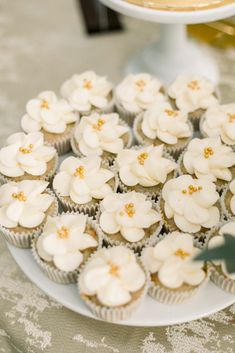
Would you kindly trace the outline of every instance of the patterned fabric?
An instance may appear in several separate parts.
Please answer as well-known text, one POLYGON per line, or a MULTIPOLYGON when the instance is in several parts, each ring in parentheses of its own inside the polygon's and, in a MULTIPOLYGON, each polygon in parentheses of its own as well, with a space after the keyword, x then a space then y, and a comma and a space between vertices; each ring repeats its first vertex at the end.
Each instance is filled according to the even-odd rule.
MULTIPOLYGON (((76 72, 91 68, 102 74, 108 74, 112 80, 120 80, 120 67, 126 57, 156 36, 156 25, 145 23, 145 32, 141 31, 142 22, 128 19, 127 24, 129 30, 124 33, 116 34, 112 37, 112 61, 109 55, 104 55, 110 48, 110 35, 85 39, 81 25, 82 21, 77 16, 75 1, 71 0, 24 0, 18 1, 0 0, 0 137, 1 145, 8 134, 19 130, 19 121, 24 112, 25 102, 41 91, 47 89, 58 90, 62 82, 76 72), (83 51, 86 55, 86 61, 82 55, 83 51), (97 59, 94 61, 94 50, 97 59)), ((95 321, 71 312, 49 298, 27 279, 17 266, 6 248, 4 242, 0 239, 0 353, 171 353, 233 353, 235 345, 235 305, 208 318, 174 326, 158 328, 129 328, 95 321)), ((234 78, 235 74, 235 50, 226 52, 213 51, 213 55, 217 58, 222 74, 221 86, 225 103, 235 98, 234 78)))

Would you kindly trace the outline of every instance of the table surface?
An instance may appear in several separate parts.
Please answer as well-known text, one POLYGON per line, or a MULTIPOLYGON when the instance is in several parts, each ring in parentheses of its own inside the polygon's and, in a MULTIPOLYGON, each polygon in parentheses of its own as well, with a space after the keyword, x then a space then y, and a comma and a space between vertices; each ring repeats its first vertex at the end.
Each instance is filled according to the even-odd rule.
MULTIPOLYGON (((23 114, 26 101, 46 88, 58 91, 62 82, 73 74, 91 68, 102 74, 107 74, 115 83, 121 78, 123 65, 129 56, 148 43, 156 39, 157 26, 124 18, 127 31, 86 38, 82 25, 82 19, 77 11, 76 3, 72 0, 29 0, 12 1, 0 0, 0 144, 9 134, 19 130, 19 120, 23 114)), ((158 328, 135 328, 121 327, 85 318, 68 310, 49 298, 27 279, 17 266, 8 251, 2 239, 0 239, 0 353, 153 353, 233 353, 235 344, 235 305, 207 318, 180 325, 158 328)), ((226 52, 211 50, 217 60, 221 71, 221 85, 223 100, 228 102, 235 98, 235 49, 226 52)))

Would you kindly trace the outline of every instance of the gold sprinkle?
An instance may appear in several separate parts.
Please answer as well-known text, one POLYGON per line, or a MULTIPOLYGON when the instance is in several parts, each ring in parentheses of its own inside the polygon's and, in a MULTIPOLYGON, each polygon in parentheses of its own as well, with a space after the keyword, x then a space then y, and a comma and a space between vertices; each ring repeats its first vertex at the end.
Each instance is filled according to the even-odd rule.
POLYGON ((90 80, 86 80, 85 78, 83 85, 83 89, 84 88, 88 90, 92 89, 93 87, 92 82, 90 80))
POLYGON ((98 119, 98 120, 97 124, 92 125, 93 129, 100 131, 101 131, 102 126, 106 123, 105 122, 103 119, 98 119))
POLYGON ((12 195, 12 198, 17 199, 19 200, 17 201, 26 202, 27 199, 24 193, 25 192, 21 192, 17 193, 13 193, 12 195))
POLYGON ((229 119, 229 122, 232 122, 230 123, 235 122, 235 114, 228 113, 227 115, 229 119))
POLYGON ((181 250, 180 248, 176 250, 174 254, 174 255, 179 257, 184 260, 186 258, 190 256, 190 253, 187 252, 182 249, 181 250))
POLYGON ((211 147, 207 147, 205 148, 204 149, 204 158, 207 159, 211 156, 214 155, 214 152, 212 148, 211 147))
POLYGON ((63 226, 61 228, 57 230, 57 234, 59 237, 59 238, 63 239, 67 239, 69 236, 69 229, 67 227, 63 226))
POLYGON ((49 104, 47 100, 43 99, 41 103, 41 106, 40 107, 45 109, 49 109, 49 104))
POLYGON ((84 166, 80 166, 77 168, 76 169, 73 175, 76 177, 79 177, 80 179, 84 179, 85 175, 85 170, 84 166))
POLYGON ((29 144, 28 148, 22 147, 19 148, 19 151, 24 154, 28 154, 32 153, 34 145, 33 147, 33 144, 29 144))
POLYGON ((144 165, 145 161, 148 157, 149 156, 148 153, 144 152, 140 154, 140 156, 139 154, 137 158, 139 163, 139 164, 144 165))
POLYGON ((142 92, 143 91, 145 86, 146 86, 146 82, 145 81, 141 79, 141 80, 136 81, 135 83, 138 89, 142 92))
POLYGON ((198 191, 201 191, 203 189, 202 186, 198 186, 198 191))
POLYGON ((170 117, 174 117, 178 115, 177 111, 169 109, 165 109, 165 113, 170 117))
POLYGON ((182 192, 182 194, 187 194, 187 190, 185 189, 183 189, 182 192))
POLYGON ((198 186, 198 187, 191 185, 188 186, 188 191, 187 189, 183 189, 181 190, 182 194, 186 194, 189 193, 187 194, 192 195, 197 192, 202 190, 202 186, 198 186))
POLYGON ((110 267, 109 272, 112 276, 119 277, 119 267, 111 262, 109 263, 110 267))
POLYGON ((135 212, 135 208, 133 203, 128 203, 130 204, 126 204, 124 208, 125 208, 125 211, 126 213, 130 218, 133 217, 136 211, 135 212))
POLYGON ((198 81, 197 80, 193 80, 187 85, 188 87, 189 88, 193 90, 200 90, 200 86, 198 81))

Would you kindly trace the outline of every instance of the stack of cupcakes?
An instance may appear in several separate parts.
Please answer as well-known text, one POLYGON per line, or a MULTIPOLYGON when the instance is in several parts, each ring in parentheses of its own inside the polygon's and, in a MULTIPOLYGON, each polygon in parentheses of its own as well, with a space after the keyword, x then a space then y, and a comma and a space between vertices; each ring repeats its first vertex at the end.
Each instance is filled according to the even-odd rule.
MULTIPOLYGON (((136 310, 147 293, 157 301, 167 304, 178 304, 192 297, 209 278, 209 270, 205 263, 195 262, 194 258, 207 243, 212 247, 223 221, 228 221, 229 232, 234 223, 230 218, 235 215, 235 151, 235 104, 219 105, 218 96, 215 86, 205 78, 195 75, 179 76, 167 89, 156 77, 144 73, 128 76, 115 88, 107 79, 90 70, 69 79, 61 87, 61 98, 51 91, 44 91, 26 104, 26 112, 21 121, 23 131, 10 136, 0 151, 0 220, 0 229, 6 240, 15 246, 32 249, 33 258, 50 279, 60 284, 77 283, 81 298, 96 316, 108 321, 116 321, 126 319, 136 310), (68 154, 63 159, 58 167, 58 156, 68 154)), ((213 264, 209 265, 212 270, 212 280, 222 289, 234 292, 234 284, 223 264, 213 264)))

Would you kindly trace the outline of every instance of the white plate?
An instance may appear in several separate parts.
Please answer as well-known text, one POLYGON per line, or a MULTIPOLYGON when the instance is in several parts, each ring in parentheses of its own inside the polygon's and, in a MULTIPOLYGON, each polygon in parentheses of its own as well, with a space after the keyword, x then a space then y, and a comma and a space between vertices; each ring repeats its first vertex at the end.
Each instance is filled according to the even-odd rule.
MULTIPOLYGON (((210 281, 197 295, 187 302, 176 306, 166 305, 158 303, 149 297, 146 297, 140 308, 138 310, 130 319, 119 323, 124 325, 149 327, 154 326, 161 326, 177 324, 201 318, 209 315, 227 307, 235 302, 235 296, 227 293, 213 285, 210 281)), ((67 308, 82 315, 92 318, 95 318, 81 300, 78 294, 77 289, 75 284, 67 285, 60 285, 53 282, 45 276, 35 261, 34 261, 30 250, 20 249, 10 245, 7 245, 13 257, 21 269, 29 278, 33 282, 43 291, 51 297, 56 300, 67 308)))

